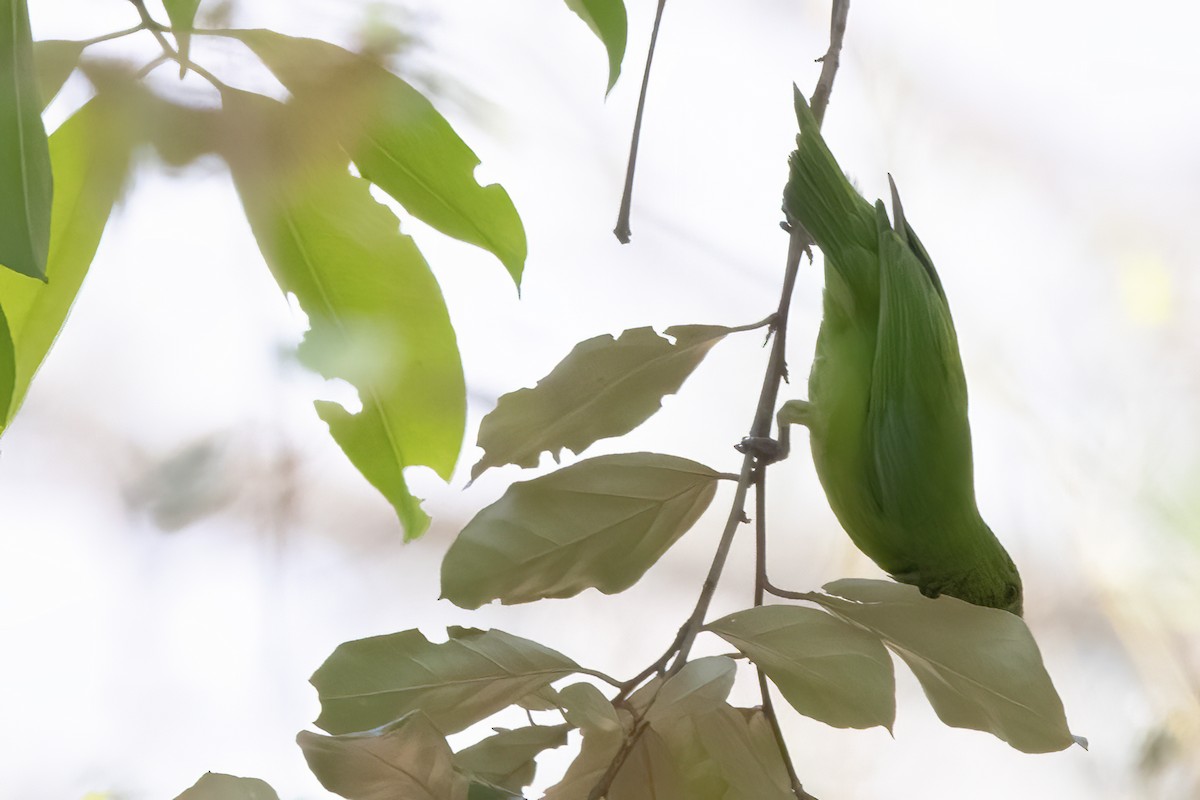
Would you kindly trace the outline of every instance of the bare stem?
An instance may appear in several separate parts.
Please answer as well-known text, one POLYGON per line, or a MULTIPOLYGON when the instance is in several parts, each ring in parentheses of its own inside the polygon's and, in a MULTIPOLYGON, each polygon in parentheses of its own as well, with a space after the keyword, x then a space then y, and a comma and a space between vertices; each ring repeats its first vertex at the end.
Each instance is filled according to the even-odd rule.
POLYGON ((631 236, 630 224, 631 200, 637 153, 652 61, 666 0, 659 0, 648 49, 647 58, 635 117, 625 183, 617 223, 613 232, 622 244, 628 244, 631 236))
MULTIPOLYGON (((208 82, 219 91, 223 92, 230 91, 230 87, 210 72, 181 54, 167 39, 163 31, 172 30, 156 21, 150 16, 143 0, 128 0, 137 10, 142 21, 138 28, 149 30, 159 43, 166 60, 172 61, 178 64, 186 70, 191 70, 208 82)), ((157 60, 149 65, 142 72, 147 73, 165 61, 157 60)))

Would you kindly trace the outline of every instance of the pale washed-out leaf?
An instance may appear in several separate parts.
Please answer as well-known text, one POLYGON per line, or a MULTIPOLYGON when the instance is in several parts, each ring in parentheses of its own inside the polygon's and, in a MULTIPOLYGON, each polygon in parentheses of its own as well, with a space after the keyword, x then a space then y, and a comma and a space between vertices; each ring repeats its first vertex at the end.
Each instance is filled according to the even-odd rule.
POLYGON ((895 692, 892 660, 877 636, 822 611, 795 606, 773 605, 740 611, 709 624, 706 629, 717 634, 736 647, 764 671, 790 704, 801 713, 835 727, 867 728, 878 725, 891 730, 895 717, 895 692))
POLYGON ((335 734, 372 729, 413 711, 422 711, 438 729, 447 734, 460 731, 556 680, 578 671, 578 666, 564 655, 534 642, 499 631, 451 630, 451 640, 435 645, 415 630, 357 640, 340 644, 310 679, 321 699, 322 711, 315 723, 324 730, 335 734))
POLYGON ((629 587, 698 519, 713 498, 719 473, 688 459, 650 453, 635 453, 595 457, 527 482, 514 483, 499 500, 478 513, 453 542, 442 563, 442 596, 469 610, 495 599, 507 604, 574 595, 590 587, 612 595, 629 587))

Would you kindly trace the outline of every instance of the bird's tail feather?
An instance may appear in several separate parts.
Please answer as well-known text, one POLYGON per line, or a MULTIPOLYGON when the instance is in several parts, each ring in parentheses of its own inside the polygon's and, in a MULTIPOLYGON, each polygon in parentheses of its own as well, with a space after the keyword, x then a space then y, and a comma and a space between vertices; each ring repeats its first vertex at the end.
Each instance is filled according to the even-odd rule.
POLYGON ((874 249, 876 234, 872 207, 857 192, 843 173, 822 138, 818 124, 802 94, 795 89, 795 107, 801 133, 797 138, 797 148, 789 158, 790 174, 784 192, 783 209, 790 222, 798 222, 811 234, 815 242, 826 252, 854 245, 874 249))

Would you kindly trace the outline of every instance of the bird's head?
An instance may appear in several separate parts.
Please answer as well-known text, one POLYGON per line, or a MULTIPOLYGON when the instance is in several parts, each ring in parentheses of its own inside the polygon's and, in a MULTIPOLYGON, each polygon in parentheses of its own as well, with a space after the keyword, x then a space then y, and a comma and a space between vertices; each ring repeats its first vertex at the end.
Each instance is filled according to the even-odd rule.
POLYGON ((1010 556, 996 539, 996 550, 988 557, 981 560, 971 569, 953 577, 939 587, 940 592, 977 605, 991 607, 1008 611, 1019 617, 1023 615, 1023 588, 1020 575, 1010 556))

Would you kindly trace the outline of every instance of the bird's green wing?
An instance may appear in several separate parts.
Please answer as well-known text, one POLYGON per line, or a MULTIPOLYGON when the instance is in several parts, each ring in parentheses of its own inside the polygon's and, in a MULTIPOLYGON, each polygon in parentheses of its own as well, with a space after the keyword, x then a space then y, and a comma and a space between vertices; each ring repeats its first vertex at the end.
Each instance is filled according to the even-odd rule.
POLYGON ((913 539, 905 544, 922 564, 941 556, 958 557, 964 532, 974 531, 979 518, 974 499, 970 434, 967 416, 967 392, 955 331, 936 271, 923 248, 909 240, 907 224, 897 202, 896 206, 898 233, 891 228, 882 201, 875 206, 880 260, 880 311, 867 423, 879 501, 884 515, 896 523, 895 534, 913 539))

